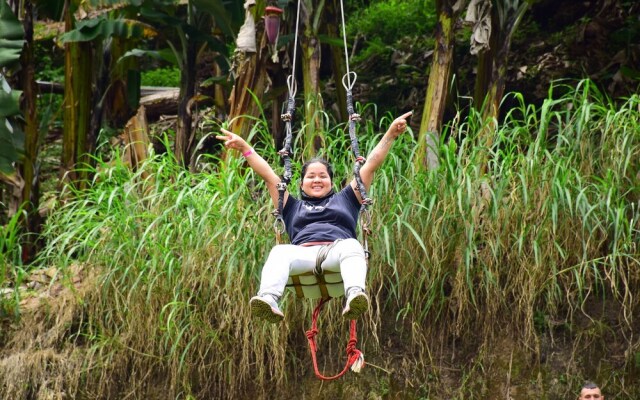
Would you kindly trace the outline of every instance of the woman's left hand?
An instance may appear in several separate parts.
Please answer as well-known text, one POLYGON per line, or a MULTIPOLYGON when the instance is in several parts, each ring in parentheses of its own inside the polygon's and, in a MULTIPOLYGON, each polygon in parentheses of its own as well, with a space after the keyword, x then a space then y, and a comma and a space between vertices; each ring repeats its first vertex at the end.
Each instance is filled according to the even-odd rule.
POLYGON ((391 124, 389 128, 389 132, 395 137, 397 137, 401 134, 406 131, 407 125, 407 118, 411 117, 413 112, 411 111, 402 115, 394 120, 391 124))

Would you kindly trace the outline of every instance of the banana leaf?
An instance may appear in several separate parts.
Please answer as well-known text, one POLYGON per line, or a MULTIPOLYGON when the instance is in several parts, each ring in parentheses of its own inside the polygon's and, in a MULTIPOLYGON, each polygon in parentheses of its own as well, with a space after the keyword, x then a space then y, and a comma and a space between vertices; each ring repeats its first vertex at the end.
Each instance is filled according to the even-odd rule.
POLYGON ((24 36, 24 31, 22 25, 5 1, 0 1, 0 68, 9 67, 18 61, 25 41, 24 36))
POLYGON ((62 35, 61 42, 74 42, 91 41, 97 39, 104 39, 109 37, 132 38, 141 38, 144 30, 139 21, 131 20, 122 18, 112 19, 106 16, 99 16, 101 17, 77 22, 76 28, 62 35))
MULTIPOLYGON (((17 124, 12 123, 12 119, 20 114, 19 101, 21 92, 12 90, 4 75, 0 73, 0 173, 11 173, 14 169, 14 163, 19 159, 24 147, 24 138, 22 133, 18 128, 17 124)), ((10 68, 18 64, 23 46, 25 42, 23 27, 5 0, 1 0, 0 5, 0 68, 10 68)))

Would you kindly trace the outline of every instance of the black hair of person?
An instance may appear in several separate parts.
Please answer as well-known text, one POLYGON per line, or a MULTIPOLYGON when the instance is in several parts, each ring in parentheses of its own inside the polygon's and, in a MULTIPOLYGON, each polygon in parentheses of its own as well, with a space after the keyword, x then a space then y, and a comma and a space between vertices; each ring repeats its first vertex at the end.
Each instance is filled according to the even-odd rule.
POLYGON ((589 381, 587 381, 583 384, 582 389, 595 389, 599 388, 599 386, 593 382, 589 381))

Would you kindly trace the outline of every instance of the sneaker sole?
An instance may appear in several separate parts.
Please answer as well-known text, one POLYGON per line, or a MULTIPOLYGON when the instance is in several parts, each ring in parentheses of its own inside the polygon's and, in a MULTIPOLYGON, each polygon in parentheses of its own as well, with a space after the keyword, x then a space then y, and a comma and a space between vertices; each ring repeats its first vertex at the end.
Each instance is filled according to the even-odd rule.
POLYGON ((280 312, 271 307, 268 303, 258 298, 254 298, 250 300, 251 314, 254 316, 263 319, 271 323, 277 323, 283 320, 284 315, 280 312))
POLYGON ((363 292, 353 298, 343 313, 343 318, 350 320, 357 319, 361 315, 368 309, 369 303, 368 297, 363 292))

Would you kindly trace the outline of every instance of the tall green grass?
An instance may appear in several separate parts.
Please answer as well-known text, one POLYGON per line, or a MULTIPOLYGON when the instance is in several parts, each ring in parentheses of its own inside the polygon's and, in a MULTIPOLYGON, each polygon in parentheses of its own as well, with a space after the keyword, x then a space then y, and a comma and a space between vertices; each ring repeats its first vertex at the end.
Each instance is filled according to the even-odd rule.
MULTIPOLYGON (((24 216, 24 210, 19 210, 2 226, 0 226, 0 320, 8 316, 12 316, 19 315, 19 308, 17 304, 19 293, 15 292, 14 287, 21 284, 24 270, 22 264, 22 253, 21 238, 22 240, 20 221, 24 216)), ((0 333, 0 343, 2 343, 2 333, 0 333)))
MULTIPOLYGON (((258 287, 261 266, 274 242, 270 201, 263 183, 232 154, 223 162, 216 157, 200 158, 201 173, 188 173, 168 156, 155 156, 133 173, 118 159, 99 164, 90 190, 78 192, 49 218, 44 234, 48 244, 40 259, 42 266, 55 265, 68 280, 72 295, 22 320, 39 326, 36 330, 13 335, 12 344, 24 357, 0 361, 0 395, 17 399, 33 393, 55 394, 63 390, 78 398, 247 398, 350 396, 356 398, 385 394, 407 398, 485 399, 502 386, 507 368, 511 383, 538 387, 549 396, 566 397, 582 375, 606 380, 619 398, 636 392, 623 373, 611 374, 607 363, 581 366, 581 353, 592 354, 594 341, 604 346, 611 337, 627 346, 622 371, 630 372, 639 349, 633 330, 638 313, 640 219, 640 116, 638 96, 617 105, 606 99, 588 82, 583 82, 566 95, 555 98, 553 86, 541 107, 532 107, 516 94, 521 106, 508 111, 489 150, 482 147, 482 120, 475 112, 449 125, 438 148, 441 164, 437 170, 416 171, 412 160, 417 143, 410 133, 399 138, 372 185, 374 231, 368 283, 372 301, 371 313, 359 324, 359 346, 371 364, 360 377, 351 374, 336 385, 319 386, 314 380, 303 330, 308 327, 313 304, 288 294, 284 299, 285 323, 272 327, 250 319, 248 301, 258 287), (574 350, 561 366, 568 377, 563 384, 554 383, 543 358, 549 340, 573 340, 574 350), (614 324, 588 307, 597 298, 617 312, 614 324), (504 338, 509 338, 511 358, 504 362, 504 338), (70 285, 80 267, 84 285, 70 285), (585 315, 594 323, 581 330, 585 315), (17 377, 23 384, 10 384, 17 377)), ((320 340, 322 368, 330 371, 342 368, 348 326, 339 319, 341 301, 333 301, 322 315, 320 340)), ((329 130, 323 155, 336 165, 336 182, 350 179, 352 160, 344 124, 329 130)), ((365 154, 373 147, 393 118, 369 106, 361 108, 360 143, 365 154)), ((251 142, 274 165, 280 165, 265 122, 257 119, 251 142)), ((298 151, 291 191, 296 192, 300 161, 298 151)))

